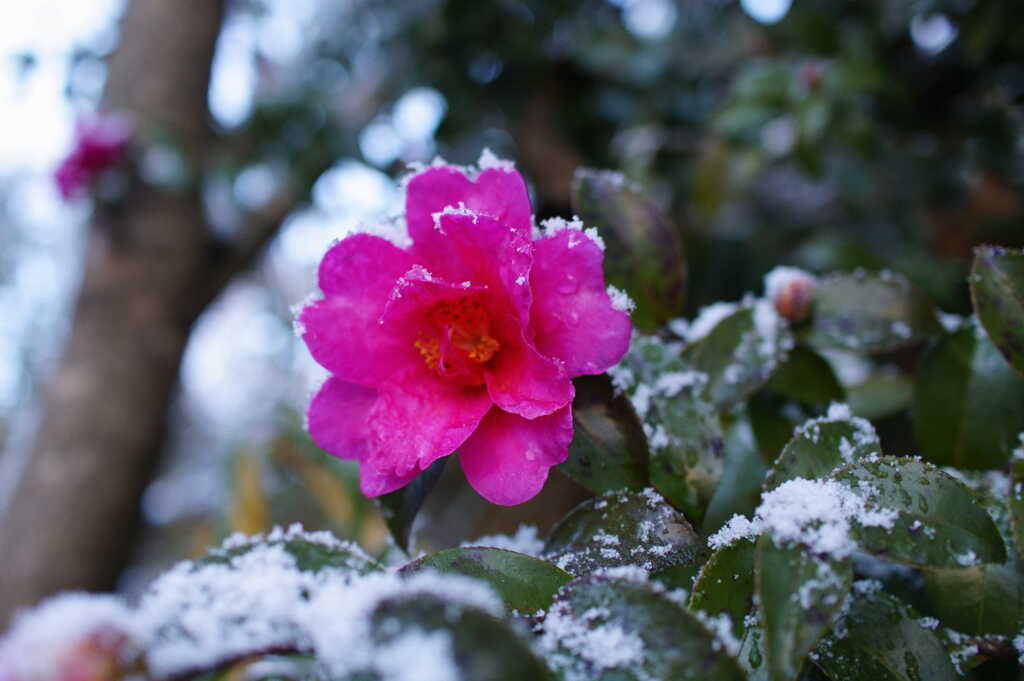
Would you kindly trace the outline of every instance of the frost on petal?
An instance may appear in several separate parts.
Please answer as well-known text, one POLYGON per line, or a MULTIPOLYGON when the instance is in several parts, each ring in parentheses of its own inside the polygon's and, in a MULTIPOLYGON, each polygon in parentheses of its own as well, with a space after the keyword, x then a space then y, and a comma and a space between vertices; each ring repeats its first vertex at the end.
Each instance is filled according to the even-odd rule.
POLYGON ((550 414, 571 403, 574 396, 574 388, 563 367, 558 360, 543 355, 524 339, 519 346, 504 346, 485 372, 486 385, 491 398, 497 406, 504 410, 528 419, 550 414))
POLYGON ((496 409, 490 411, 473 434, 460 448, 460 460, 467 479, 477 492, 493 503, 501 505, 513 505, 522 503, 536 495, 543 486, 551 466, 557 465, 566 459, 573 432, 571 408, 566 406, 552 414, 530 420, 496 409))
POLYGON ((330 377, 313 398, 308 411, 308 430, 314 442, 324 450, 340 458, 361 460, 367 452, 367 439, 366 418, 376 399, 377 390, 350 383, 335 377, 330 377))
POLYGON ((429 167, 411 178, 406 188, 406 212, 410 236, 413 240, 413 252, 429 262, 440 262, 451 255, 451 244, 435 226, 434 215, 449 207, 462 207, 490 216, 508 228, 519 231, 528 239, 531 232, 531 209, 525 183, 517 171, 502 167, 486 168, 472 181, 461 170, 452 166, 442 165, 429 167))
POLYGON ((561 230, 534 243, 534 260, 530 279, 534 294, 531 316, 537 348, 541 353, 562 360, 570 377, 586 374, 597 374, 616 364, 629 348, 631 325, 627 312, 615 308, 606 290, 603 269, 603 254, 596 244, 585 239, 575 244, 573 230, 561 230))
POLYGON ((491 400, 483 388, 447 382, 423 366, 402 372, 379 388, 378 399, 368 412, 367 421, 370 438, 370 451, 361 461, 361 489, 367 496, 377 496, 401 487, 437 459, 451 453, 462 444, 476 428, 491 406, 491 400))

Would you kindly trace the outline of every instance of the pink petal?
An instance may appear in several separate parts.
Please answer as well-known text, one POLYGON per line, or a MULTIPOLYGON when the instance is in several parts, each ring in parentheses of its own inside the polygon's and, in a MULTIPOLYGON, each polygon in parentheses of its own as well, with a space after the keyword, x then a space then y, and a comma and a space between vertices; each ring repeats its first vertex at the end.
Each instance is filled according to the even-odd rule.
POLYGON ((395 336, 380 324, 385 305, 396 282, 413 264, 411 256, 384 239, 366 234, 359 234, 348 237, 333 247, 325 256, 319 268, 319 281, 327 297, 307 305, 298 315, 303 338, 315 360, 341 379, 371 387, 378 385, 396 371, 420 359, 413 345, 414 339, 395 336))
POLYGON ((460 460, 467 479, 477 492, 493 503, 501 505, 513 505, 525 502, 534 496, 542 489, 550 468, 566 460, 573 433, 571 407, 567 406, 550 415, 530 420, 496 409, 490 411, 473 434, 460 448, 460 460))
POLYGON ((442 380, 423 366, 401 372, 379 388, 377 400, 366 417, 371 440, 371 450, 362 460, 362 467, 371 480, 386 479, 395 480, 410 479, 439 458, 456 450, 476 428, 491 406, 491 401, 485 389, 479 386, 467 387, 442 380))
POLYGON ((541 353, 562 360, 569 376, 601 373, 618 362, 628 349, 632 324, 627 313, 614 308, 606 291, 603 269, 603 253, 595 243, 574 230, 566 229, 534 242, 534 260, 531 275, 531 286, 535 293, 531 314, 536 346, 541 353))
POLYGON ((358 297, 376 303, 381 311, 397 279, 412 267, 416 261, 410 254, 381 237, 362 233, 351 235, 335 244, 324 256, 317 271, 320 289, 327 295, 358 297))
POLYGON ((327 452, 344 459, 361 459, 368 451, 366 420, 370 410, 376 400, 376 391, 331 376, 312 399, 308 412, 308 429, 314 442, 327 452))
POLYGON ((414 243, 412 250, 427 262, 442 262, 450 253, 451 245, 435 228, 433 215, 449 207, 464 207, 493 217, 500 223, 528 237, 531 232, 531 209, 525 184, 518 172, 510 168, 493 168, 481 172, 475 181, 470 180, 458 168, 451 166, 435 166, 423 171, 411 178, 406 188, 406 213, 410 237, 414 243))
POLYGON ((518 335, 520 329, 528 324, 532 296, 529 284, 529 278, 532 261, 532 249, 529 233, 523 234, 486 215, 466 213, 448 213, 440 216, 439 225, 452 250, 452 257, 447 261, 457 260, 461 265, 462 274, 475 283, 487 286, 492 292, 492 305, 495 309, 496 322, 506 328, 506 334, 518 335))
POLYGON ((413 480, 421 471, 417 469, 412 470, 402 475, 398 475, 392 471, 379 469, 372 465, 362 464, 360 468, 360 490, 366 497, 375 497, 392 492, 403 487, 413 480))
POLYGON ((484 374, 489 394, 496 405, 504 410, 528 419, 548 415, 571 403, 574 396, 574 388, 564 369, 557 360, 543 356, 525 340, 521 340, 519 345, 504 344, 484 374))

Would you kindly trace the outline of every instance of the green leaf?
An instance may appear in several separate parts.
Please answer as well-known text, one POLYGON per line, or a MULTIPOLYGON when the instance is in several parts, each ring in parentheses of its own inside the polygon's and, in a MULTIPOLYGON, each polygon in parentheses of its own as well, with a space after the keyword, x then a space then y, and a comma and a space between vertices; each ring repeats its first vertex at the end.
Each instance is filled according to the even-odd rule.
POLYGON ((726 647, 690 612, 647 583, 600 577, 589 577, 572 583, 560 592, 545 622, 546 640, 555 647, 549 657, 554 667, 564 673, 564 678, 585 679, 596 681, 645 681, 653 679, 679 681, 744 681, 745 677, 736 662, 726 651, 726 647), (609 650, 607 641, 617 641, 617 648, 609 650))
POLYGON ((640 490, 649 485, 647 440, 642 425, 626 394, 616 395, 608 375, 578 377, 573 381, 576 393, 573 403, 574 434, 567 460, 557 468, 590 490, 599 493, 621 489, 640 490))
POLYGON ((794 344, 793 337, 785 323, 775 312, 769 301, 762 300, 744 305, 718 322, 706 336, 687 348, 685 356, 693 368, 708 375, 707 393, 717 407, 731 406, 743 401, 768 381, 794 344))
POLYGON ((949 465, 961 468, 993 468, 1003 465, 1009 458, 1019 433, 1024 430, 1024 379, 1012 370, 986 336, 976 327, 972 325, 943 337, 926 355, 919 370, 912 412, 914 435, 926 459, 940 465, 949 465))
POLYGON ((924 569, 925 586, 932 609, 945 626, 969 635, 1000 634, 1012 637, 1020 632, 1024 621, 1024 579, 1021 575, 1019 562, 1013 560, 1005 564, 995 565, 982 565, 953 570, 924 569))
POLYGON ((653 489, 641 493, 610 493, 584 501, 566 516, 553 530, 545 546, 543 555, 554 564, 574 575, 586 574, 602 568, 636 564, 651 572, 661 571, 673 566, 688 563, 693 554, 703 545, 684 515, 673 509, 653 489))
MULTIPOLYGON (((450 658, 458 672, 453 681, 521 681, 526 678, 541 681, 554 681, 555 677, 545 663, 534 654, 528 642, 506 623, 478 609, 457 604, 433 594, 420 593, 382 600, 371 614, 371 637, 380 651, 394 650, 391 644, 401 641, 404 636, 440 633, 450 640, 450 658)), ((379 677, 375 675, 348 677, 352 681, 379 677)), ((397 664, 414 664, 416 660, 399 660, 397 664)))
POLYGON ((769 535, 762 535, 757 543, 755 561, 756 587, 763 633, 762 643, 769 677, 772 681, 790 681, 798 675, 807 655, 825 634, 840 612, 852 582, 852 570, 848 561, 834 562, 814 555, 799 547, 779 547, 769 535))
POLYGON ((531 556, 503 549, 484 547, 466 547, 449 549, 418 559, 401 568, 401 572, 413 574, 426 569, 433 569, 443 573, 455 573, 478 579, 488 583, 502 598, 509 610, 516 610, 522 613, 530 613, 549 607, 557 590, 572 579, 571 575, 547 562, 531 556))
POLYGON ((810 405, 827 405, 834 401, 843 401, 845 397, 844 392, 830 364, 814 350, 804 345, 798 345, 789 352, 786 360, 774 373, 766 386, 770 390, 793 400, 810 405))
POLYGON ((976 247, 972 272, 969 278, 971 296, 976 314, 989 337, 1005 358, 1019 373, 1024 374, 1024 251, 988 245, 976 247))
POLYGON ((616 381, 625 386, 644 421, 645 432, 649 433, 651 483, 674 505, 695 521, 699 521, 721 477, 723 469, 723 452, 722 435, 718 415, 704 393, 707 377, 691 368, 680 356, 681 344, 664 342, 654 336, 636 336, 626 356, 616 370, 616 381))
POLYGON ((746 634, 746 619, 752 608, 755 585, 754 581, 755 543, 749 540, 739 540, 715 551, 701 569, 694 584, 689 606, 692 611, 702 611, 712 616, 727 615, 732 623, 732 632, 740 639, 746 634))
POLYGON ((886 560, 921 567, 953 568, 982 563, 1003 563, 1006 559, 1006 550, 996 525, 974 495, 964 484, 929 464, 914 460, 889 457, 869 462, 859 462, 840 469, 834 476, 837 480, 862 493, 869 502, 898 513, 891 528, 854 526, 851 531, 861 550, 886 560))
POLYGON ((886 418, 906 409, 911 405, 914 389, 914 382, 907 377, 894 371, 884 369, 874 373, 863 382, 847 388, 848 403, 855 415, 872 420, 886 418))
POLYGON ((939 330, 935 309, 928 297, 901 275, 887 272, 870 274, 858 271, 852 274, 837 274, 821 279, 816 289, 810 337, 811 343, 820 348, 834 348, 873 353, 890 351, 920 342, 939 330))
POLYGON ((871 424, 864 419, 851 416, 849 410, 842 407, 832 407, 827 416, 807 421, 798 428, 775 462, 764 483, 765 490, 771 490, 786 481, 796 478, 817 479, 827 475, 840 466, 858 461, 873 454, 881 454, 881 444, 871 424))
POLYGON ((747 410, 753 434, 761 457, 767 467, 775 463, 787 443, 792 439, 794 432, 798 426, 815 415, 809 410, 804 408, 799 404, 767 389, 763 389, 754 394, 747 402, 747 410))
POLYGON ((442 457, 434 462, 418 476, 404 487, 393 492, 383 495, 378 499, 384 519, 397 545, 408 553, 410 548, 409 544, 414 521, 427 496, 436 484, 442 473, 448 457, 442 457))
POLYGON ((657 203, 637 186, 624 180, 620 173, 581 168, 575 172, 572 194, 573 209, 588 226, 596 226, 607 245, 605 253, 605 269, 608 282, 626 289, 638 304, 632 316, 634 322, 639 328, 654 329, 680 314, 686 286, 686 268, 683 245, 677 228, 657 203))
POLYGON ((1007 505, 1014 542, 1019 556, 1024 559, 1024 459, 1013 457, 1010 468, 1010 484, 1007 505))
POLYGON ((367 555, 357 544, 332 538, 328 540, 320 540, 316 533, 304 533, 276 530, 268 535, 255 535, 239 545, 213 548, 207 555, 195 562, 197 567, 213 564, 231 564, 233 559, 256 549, 268 546, 280 546, 294 558, 296 567, 300 570, 308 572, 317 572, 324 569, 339 569, 359 575, 383 570, 383 566, 367 555))
POLYGON ((837 624, 836 631, 843 633, 830 635, 816 648, 813 660, 834 681, 953 681, 958 678, 949 656, 935 632, 923 627, 912 610, 897 599, 881 591, 855 590, 856 595, 849 610, 837 624))
POLYGON ((749 419, 741 416, 730 425, 725 434, 725 456, 724 473, 708 505, 700 528, 705 536, 713 534, 734 515, 752 515, 760 500, 762 486, 769 468, 763 460, 753 433, 749 419))

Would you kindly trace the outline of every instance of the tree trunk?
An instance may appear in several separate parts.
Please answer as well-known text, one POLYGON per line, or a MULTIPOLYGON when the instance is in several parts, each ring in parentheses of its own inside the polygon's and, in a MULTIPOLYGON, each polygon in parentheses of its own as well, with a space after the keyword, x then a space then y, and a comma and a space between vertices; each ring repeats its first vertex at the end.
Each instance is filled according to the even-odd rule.
MULTIPOLYGON (((110 590, 128 558, 139 526, 140 499, 155 470, 164 437, 168 405, 177 382, 180 362, 192 323, 210 299, 214 243, 206 224, 198 191, 170 192, 139 184, 119 207, 97 211, 91 222, 85 274, 64 359, 45 395, 43 420, 29 461, 0 528, 0 626, 16 609, 62 589, 110 590)), ((132 0, 122 21, 122 43, 110 62, 104 108, 132 113, 140 130, 171 131, 189 159, 198 160, 213 141, 207 118, 207 98, 211 61, 224 14, 224 0, 132 0)))

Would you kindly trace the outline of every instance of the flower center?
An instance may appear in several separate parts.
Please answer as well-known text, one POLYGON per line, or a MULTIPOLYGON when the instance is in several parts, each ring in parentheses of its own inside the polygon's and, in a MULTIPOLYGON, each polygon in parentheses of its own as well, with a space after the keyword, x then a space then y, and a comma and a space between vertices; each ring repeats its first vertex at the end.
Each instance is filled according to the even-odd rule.
POLYGON ((476 297, 465 296, 454 301, 443 301, 436 304, 429 311, 428 318, 433 328, 433 333, 422 333, 414 343, 429 368, 440 375, 468 384, 482 384, 482 365, 491 360, 501 347, 499 341, 490 335, 490 322, 488 312, 476 297))

